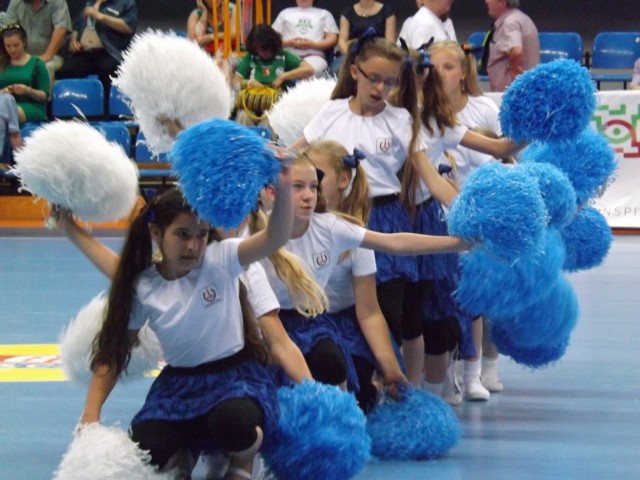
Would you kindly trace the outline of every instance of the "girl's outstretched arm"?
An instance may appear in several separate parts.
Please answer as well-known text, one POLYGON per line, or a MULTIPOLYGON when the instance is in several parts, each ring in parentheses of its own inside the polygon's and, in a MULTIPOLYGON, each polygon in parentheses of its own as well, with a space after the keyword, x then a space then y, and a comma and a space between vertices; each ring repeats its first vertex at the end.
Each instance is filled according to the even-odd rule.
POLYGON ((280 365, 293 381, 300 384, 304 379, 313 380, 312 375, 304 357, 298 346, 290 339, 279 318, 276 309, 258 318, 258 322, 262 332, 268 344, 270 353, 276 364, 280 365))
POLYGON ((276 186, 275 200, 272 212, 266 229, 260 231, 243 240, 240 244, 238 250, 238 257, 241 265, 248 265, 269 255, 282 246, 289 240, 293 224, 293 215, 291 195, 291 178, 289 170, 286 166, 279 175, 279 180, 276 186))
POLYGON ((50 214, 50 218, 55 221, 58 229, 62 231, 83 254, 104 274, 110 279, 114 278, 120 258, 118 254, 99 241, 83 228, 78 225, 74 219, 71 211, 57 205, 52 205, 50 214))
POLYGON ((447 204, 451 203, 458 193, 455 187, 448 181, 440 175, 423 150, 416 153, 413 157, 414 166, 431 193, 436 199, 442 203, 447 204))
POLYGON ((471 246, 460 238, 453 236, 436 236, 408 233, 383 233, 367 230, 364 237, 361 247, 391 253, 398 255, 419 255, 426 254, 458 252, 468 250, 471 246))
POLYGON ((495 158, 503 158, 512 156, 527 145, 526 143, 517 144, 506 138, 495 139, 470 130, 468 130, 463 137, 460 143, 464 147, 484 153, 492 156, 495 158))

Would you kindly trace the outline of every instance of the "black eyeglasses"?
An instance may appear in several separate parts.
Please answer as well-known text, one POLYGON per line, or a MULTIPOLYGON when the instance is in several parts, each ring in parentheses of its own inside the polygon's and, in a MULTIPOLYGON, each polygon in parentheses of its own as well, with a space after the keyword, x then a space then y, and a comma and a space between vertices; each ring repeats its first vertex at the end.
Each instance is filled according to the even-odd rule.
POLYGON ((388 79, 383 79, 375 75, 365 73, 358 64, 354 64, 358 70, 371 85, 377 85, 383 83, 385 89, 389 89, 398 86, 399 82, 398 78, 388 79))

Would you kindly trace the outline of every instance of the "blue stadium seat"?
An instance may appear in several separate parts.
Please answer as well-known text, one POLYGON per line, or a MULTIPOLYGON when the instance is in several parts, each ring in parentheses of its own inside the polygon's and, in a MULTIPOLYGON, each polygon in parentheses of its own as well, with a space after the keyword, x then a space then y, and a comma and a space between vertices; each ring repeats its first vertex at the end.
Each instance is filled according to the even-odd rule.
POLYGON ((129 157, 131 157, 131 137, 128 128, 121 122, 114 121, 112 122, 97 122, 92 124, 92 126, 102 133, 110 142, 118 143, 129 157))
POLYGON ((133 113, 126 98, 120 90, 113 84, 110 89, 108 106, 109 108, 109 117, 129 120, 133 118, 133 113))
MULTIPOLYGON (((475 32, 468 36, 466 44, 477 47, 481 47, 488 32, 475 32)), ((483 49, 479 49, 473 54, 477 63, 481 60, 483 53, 483 49)), ((478 80, 486 82, 488 81, 488 76, 484 75, 478 75, 478 80)))
POLYGON ((163 154, 158 157, 153 156, 147 145, 146 140, 143 133, 139 130, 136 140, 134 152, 134 159, 139 165, 139 172, 141 179, 156 178, 162 179, 163 185, 169 177, 173 176, 173 173, 168 165, 169 160, 166 154, 163 154), (147 165, 149 164, 158 164, 156 165, 147 165))
POLYGON ((539 32, 540 48, 540 63, 547 63, 557 59, 571 59, 583 64, 583 42, 581 37, 578 33, 572 32, 539 32))
POLYGON ((632 70, 636 59, 640 58, 640 31, 631 31, 627 32, 601 32, 596 35, 593 45, 591 69, 614 70, 614 72, 592 72, 592 77, 599 89, 601 82, 622 82, 625 89, 632 77, 632 73, 620 72, 615 72, 615 70, 632 70))
POLYGON ((51 103, 51 112, 53 117, 58 118, 67 118, 80 117, 93 118, 102 116, 104 113, 104 89, 101 82, 95 78, 77 78, 73 79, 61 79, 55 81, 53 88, 51 103))

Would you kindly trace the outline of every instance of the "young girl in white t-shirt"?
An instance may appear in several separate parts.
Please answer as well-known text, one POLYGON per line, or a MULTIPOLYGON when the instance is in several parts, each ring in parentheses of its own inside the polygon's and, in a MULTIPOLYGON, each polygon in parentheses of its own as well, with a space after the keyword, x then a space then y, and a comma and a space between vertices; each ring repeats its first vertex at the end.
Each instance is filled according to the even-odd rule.
MULTIPOLYGON (((100 421, 101 408, 127 364, 139 330, 146 321, 159 339, 167 365, 153 384, 144 405, 132 421, 131 438, 151 454, 151 462, 163 469, 179 451, 219 450, 231 454, 231 464, 227 477, 231 479, 249 478, 254 458, 264 437, 275 429, 278 413, 276 389, 272 378, 264 366, 267 357, 246 297, 246 290, 239 278, 246 266, 277 249, 287 239, 291 226, 290 182, 287 175, 281 175, 276 203, 269 226, 265 231, 247 238, 210 242, 211 229, 191 208, 177 189, 171 189, 159 195, 138 214, 131 224, 112 283, 104 326, 95 341, 91 362, 93 373, 80 423, 85 424, 100 421), (156 243, 161 255, 161 260, 152 260, 152 242, 156 243)), ((107 273, 113 264, 112 257, 100 268, 107 273)))
MULTIPOLYGON (((414 164, 433 194, 447 204, 456 196, 456 190, 440 176, 425 154, 425 147, 419 137, 419 121, 415 75, 406 53, 400 47, 379 37, 371 37, 366 34, 350 46, 330 101, 304 130, 304 136, 291 147, 300 150, 313 140, 328 139, 337 141, 350 151, 357 147, 367 157, 361 164, 367 176, 372 203, 368 227, 373 231, 389 233, 411 231, 411 220, 400 199, 402 189, 398 174, 405 165, 414 164), (389 91, 398 87, 398 107, 386 102, 389 91)), ((398 344, 402 343, 402 301, 405 282, 417 279, 416 259, 376 251, 376 276, 378 299, 393 336, 398 344)))
MULTIPOLYGON (((468 246, 458 238, 446 236, 438 237, 406 233, 384 234, 368 230, 326 211, 325 201, 321 193, 320 182, 317 169, 308 157, 301 155, 291 165, 294 221, 291 237, 284 248, 296 257, 306 273, 311 276, 317 285, 326 291, 333 272, 344 253, 360 247, 379 250, 402 255, 411 255, 465 250, 468 246)), ((350 357, 340 333, 322 313, 309 317, 296 310, 289 293, 292 286, 297 281, 297 277, 284 278, 270 262, 265 262, 265 269, 282 308, 280 316, 289 334, 304 354, 314 379, 325 383, 340 384, 348 380, 353 383, 351 388, 357 389, 357 378, 348 377, 352 366, 350 357)))
MULTIPOLYGON (((329 301, 328 317, 333 323, 346 343, 358 376, 359 388, 355 395, 362 409, 368 411, 375 403, 380 387, 378 381, 373 379, 374 371, 379 373, 386 387, 393 391, 398 384, 407 381, 403 373, 400 353, 389 333, 387 325, 377 300, 375 281, 376 265, 374 251, 362 248, 356 248, 342 254, 330 277, 326 290, 329 301)), ((365 157, 358 149, 351 155, 339 143, 329 140, 312 141, 304 153, 324 174, 321 184, 329 211, 343 213, 351 221, 366 225, 370 209, 370 201, 366 177, 360 163, 365 157)))

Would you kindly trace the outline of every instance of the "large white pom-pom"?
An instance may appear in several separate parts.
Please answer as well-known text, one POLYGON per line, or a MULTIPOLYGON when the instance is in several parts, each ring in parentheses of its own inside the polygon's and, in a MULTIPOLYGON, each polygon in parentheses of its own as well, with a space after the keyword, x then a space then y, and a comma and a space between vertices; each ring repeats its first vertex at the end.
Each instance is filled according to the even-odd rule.
POLYGON ((149 463, 150 457, 148 452, 140 449, 138 445, 132 441, 124 430, 116 427, 107 427, 94 423, 83 427, 73 440, 54 475, 53 480, 159 480, 169 480, 176 477, 171 473, 161 473, 149 463))
POLYGON ((320 78, 315 78, 308 80, 300 81, 292 88, 281 96, 274 106, 267 114, 270 125, 283 145, 288 147, 303 135, 303 130, 317 114, 323 106, 330 101, 331 94, 336 84, 336 79, 320 78))
POLYGON ((195 43, 172 32, 149 31, 135 37, 123 58, 113 82, 130 101, 133 112, 146 138, 150 150, 157 155, 168 152, 171 148, 173 139, 157 119, 163 117, 178 121, 185 128, 213 117, 228 118, 232 109, 232 96, 230 87, 223 72, 216 64, 214 59, 195 43))
MULTIPOLYGON (((102 327, 106 313, 107 301, 106 295, 100 294, 83 307, 60 335, 60 357, 65 374, 73 382, 85 385, 89 383, 92 373, 90 367, 92 348, 92 342, 102 327)), ((162 350, 156 335, 146 324, 138 333, 138 344, 133 348, 129 364, 124 374, 120 376, 120 381, 143 378, 145 373, 158 368, 158 363, 162 357, 162 350)))
POLYGON ((121 219, 130 213, 136 202, 138 190, 138 172, 136 166, 129 158, 120 145, 109 141, 96 129, 85 123, 77 121, 53 121, 36 130, 26 139, 23 147, 17 151, 15 156, 16 166, 13 170, 21 182, 23 189, 52 203, 60 205, 70 210, 83 220, 101 222, 121 219))

